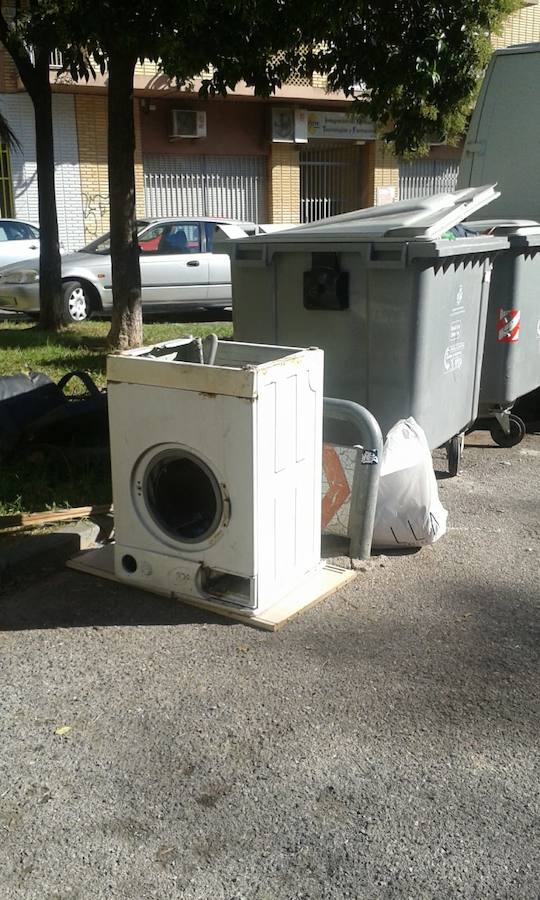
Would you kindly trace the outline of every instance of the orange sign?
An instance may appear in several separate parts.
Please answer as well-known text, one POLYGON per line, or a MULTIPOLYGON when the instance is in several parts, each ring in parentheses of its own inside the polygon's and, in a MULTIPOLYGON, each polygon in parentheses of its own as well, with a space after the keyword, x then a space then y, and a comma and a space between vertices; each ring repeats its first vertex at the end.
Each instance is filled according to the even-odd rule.
POLYGON ((350 496, 351 490, 344 470, 337 452, 332 446, 324 445, 323 450, 323 468, 328 484, 328 489, 322 500, 322 527, 325 528, 350 496))

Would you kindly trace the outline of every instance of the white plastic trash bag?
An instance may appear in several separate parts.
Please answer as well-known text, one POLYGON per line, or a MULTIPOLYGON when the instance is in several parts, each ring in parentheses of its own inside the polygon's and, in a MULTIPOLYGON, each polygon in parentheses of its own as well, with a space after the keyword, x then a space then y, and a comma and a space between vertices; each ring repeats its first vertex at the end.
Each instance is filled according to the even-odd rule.
POLYGON ((400 421, 389 431, 383 450, 373 544, 373 548, 418 547, 433 543, 445 534, 448 513, 440 503, 431 454, 424 431, 411 417, 400 421))

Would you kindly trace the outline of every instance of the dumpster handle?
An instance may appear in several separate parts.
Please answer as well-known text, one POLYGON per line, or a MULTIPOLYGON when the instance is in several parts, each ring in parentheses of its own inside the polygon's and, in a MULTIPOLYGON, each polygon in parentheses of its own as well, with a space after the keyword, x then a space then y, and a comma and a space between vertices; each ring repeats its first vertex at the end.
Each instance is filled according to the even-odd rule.
POLYGON ((349 423, 355 428, 358 436, 358 442, 362 449, 357 454, 351 496, 349 522, 350 558, 365 559, 370 558, 375 518, 383 444, 381 430, 377 421, 369 411, 359 404, 349 400, 324 397, 324 413, 325 417, 349 423))

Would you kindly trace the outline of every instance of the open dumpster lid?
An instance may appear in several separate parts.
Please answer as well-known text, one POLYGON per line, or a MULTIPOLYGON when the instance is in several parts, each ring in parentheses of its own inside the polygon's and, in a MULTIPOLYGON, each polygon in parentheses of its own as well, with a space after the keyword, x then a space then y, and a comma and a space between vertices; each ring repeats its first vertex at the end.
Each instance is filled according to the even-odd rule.
POLYGON ((518 250, 535 249, 540 248, 540 223, 532 220, 510 219, 495 219, 475 220, 465 223, 471 228, 482 234, 487 234, 499 237, 506 237, 511 248, 518 250))
POLYGON ((482 233, 488 233, 498 235, 528 235, 540 233, 540 223, 533 220, 507 219, 495 219, 471 220, 466 223, 469 227, 482 233))
POLYGON ((439 238, 452 227, 459 224, 500 195, 495 189, 496 185, 466 188, 452 193, 439 194, 351 212, 312 223, 295 227, 280 234, 258 236, 249 240, 260 242, 277 240, 281 243, 314 241, 347 241, 377 238, 432 240, 439 238))

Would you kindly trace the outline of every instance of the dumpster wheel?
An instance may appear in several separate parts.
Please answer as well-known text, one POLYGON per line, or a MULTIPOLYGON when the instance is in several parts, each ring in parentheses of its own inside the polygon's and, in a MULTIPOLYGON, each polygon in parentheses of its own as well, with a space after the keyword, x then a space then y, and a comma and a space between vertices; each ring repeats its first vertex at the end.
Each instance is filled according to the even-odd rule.
POLYGON ((454 477, 458 474, 462 457, 463 443, 463 435, 459 434, 449 440, 446 445, 446 449, 448 464, 448 468, 450 477, 454 477))
POLYGON ((508 435, 503 429, 498 420, 494 419, 490 427, 490 433, 493 440, 498 446, 508 448, 515 446, 521 442, 526 433, 526 426, 522 419, 515 415, 511 414, 508 419, 510 430, 508 435))

